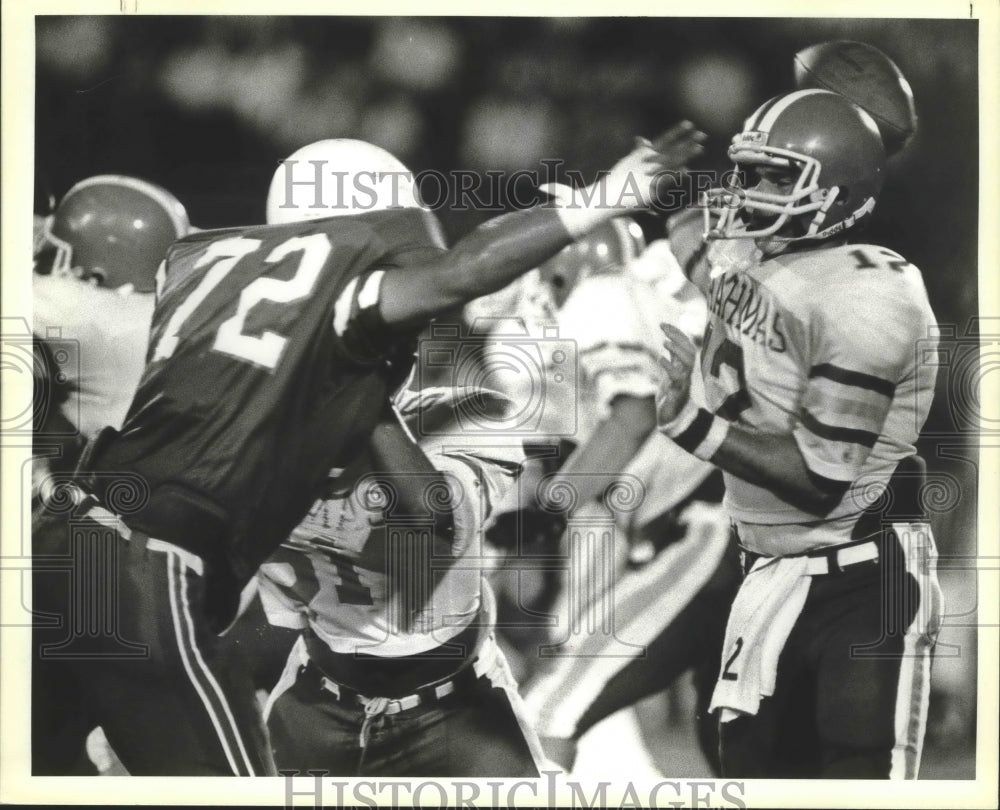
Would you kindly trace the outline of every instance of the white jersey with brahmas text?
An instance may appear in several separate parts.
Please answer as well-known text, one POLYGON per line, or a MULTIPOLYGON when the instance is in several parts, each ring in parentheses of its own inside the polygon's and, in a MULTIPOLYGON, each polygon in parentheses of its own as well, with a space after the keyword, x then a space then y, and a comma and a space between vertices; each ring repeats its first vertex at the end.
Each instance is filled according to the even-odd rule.
POLYGON ((447 571, 434 573, 432 600, 408 632, 401 629, 388 594, 388 579, 385 564, 373 564, 365 548, 371 534, 382 521, 381 499, 368 496, 362 483, 347 495, 319 500, 281 548, 261 566, 257 580, 262 603, 269 621, 276 626, 309 629, 335 653, 399 656, 415 655, 443 644, 467 627, 480 611, 484 570, 491 566, 484 556, 482 527, 494 507, 514 483, 518 466, 524 458, 519 442, 503 442, 492 437, 478 437, 481 444, 462 436, 437 436, 420 444, 436 468, 443 473, 453 493, 455 533, 453 553, 457 560, 447 571))
POLYGON ((768 259, 719 264, 709 292, 710 317, 702 353, 701 368, 708 407, 722 417, 761 432, 793 436, 812 475, 851 484, 841 501, 823 521, 787 503, 765 488, 726 473, 726 505, 739 526, 743 545, 765 555, 782 555, 847 541, 858 514, 875 501, 901 459, 915 452, 915 442, 927 416, 934 390, 936 365, 921 360, 936 348, 936 324, 919 270, 897 254, 883 247, 861 244, 797 251, 768 259))
POLYGON ((107 425, 120 428, 133 398, 144 368, 154 302, 153 294, 119 291, 100 287, 67 275, 35 275, 33 279, 33 331, 38 338, 47 340, 52 348, 61 347, 67 349, 57 357, 60 370, 77 392, 63 407, 64 414, 86 438, 107 425))

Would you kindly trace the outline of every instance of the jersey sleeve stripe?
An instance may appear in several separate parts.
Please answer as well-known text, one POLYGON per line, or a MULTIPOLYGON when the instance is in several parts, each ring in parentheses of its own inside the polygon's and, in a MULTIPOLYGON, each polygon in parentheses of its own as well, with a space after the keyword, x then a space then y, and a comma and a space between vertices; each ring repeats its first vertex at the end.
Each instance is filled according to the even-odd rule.
POLYGON ((335 302, 334 313, 334 330, 338 336, 343 336, 348 326, 350 318, 353 313, 354 294, 358 283, 358 278, 354 277, 349 283, 335 302))
POLYGON ((864 392, 857 389, 846 389, 831 383, 819 383, 812 385, 803 398, 801 407, 807 410, 816 418, 822 421, 838 425, 844 425, 879 432, 884 424, 890 404, 885 398, 870 392, 864 392))
POLYGON ((822 377, 841 384, 870 390, 889 398, 893 398, 896 387, 894 383, 876 376, 843 368, 829 363, 825 363, 811 367, 809 374, 810 379, 822 377))
POLYGON ((801 414, 801 422, 803 426, 815 435, 825 440, 851 443, 870 448, 877 442, 879 434, 872 432, 850 428, 829 425, 819 421, 804 409, 801 414))
POLYGON ((678 435, 673 437, 673 441, 680 447, 688 452, 693 452, 704 440, 713 426, 714 419, 712 414, 704 409, 700 409, 689 426, 678 435))

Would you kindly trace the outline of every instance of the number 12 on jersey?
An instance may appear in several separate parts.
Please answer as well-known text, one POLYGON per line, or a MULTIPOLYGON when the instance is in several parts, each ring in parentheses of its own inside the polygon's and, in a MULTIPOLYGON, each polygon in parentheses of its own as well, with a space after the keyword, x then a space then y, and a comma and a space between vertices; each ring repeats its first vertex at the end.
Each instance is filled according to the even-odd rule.
MULTIPOLYGON (((276 264, 295 252, 301 252, 295 274, 287 279, 261 277, 254 280, 241 291, 235 314, 219 325, 211 349, 272 371, 277 366, 288 338, 266 329, 258 336, 244 334, 245 321, 253 307, 262 302, 293 303, 310 295, 331 252, 331 244, 326 234, 318 233, 306 236, 295 236, 276 246, 264 260, 265 264, 276 264)), ((201 280, 173 312, 154 350, 151 361, 169 358, 177 349, 181 328, 209 295, 230 273, 240 261, 261 249, 261 240, 242 237, 233 237, 211 243, 194 265, 195 270, 208 267, 201 280)))
POLYGON ((717 385, 731 389, 725 398, 715 411, 717 415, 729 421, 735 421, 741 412, 750 407, 752 403, 746 381, 743 353, 741 346, 723 335, 720 340, 713 344, 713 328, 710 322, 705 331, 702 365, 703 374, 706 378, 713 377, 717 385), (735 375, 735 385, 725 385, 722 373, 722 366, 728 366, 735 375))

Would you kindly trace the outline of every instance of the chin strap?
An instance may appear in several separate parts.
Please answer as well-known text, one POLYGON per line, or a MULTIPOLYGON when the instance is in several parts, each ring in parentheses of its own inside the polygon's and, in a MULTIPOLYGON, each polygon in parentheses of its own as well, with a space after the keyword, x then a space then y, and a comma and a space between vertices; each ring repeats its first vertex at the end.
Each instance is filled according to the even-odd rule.
MULTIPOLYGON (((853 227, 860 218, 872 212, 875 207, 875 197, 868 197, 863 204, 844 219, 832 225, 828 228, 818 232, 813 236, 807 238, 823 239, 853 227)), ((821 221, 813 224, 821 224, 821 221)))

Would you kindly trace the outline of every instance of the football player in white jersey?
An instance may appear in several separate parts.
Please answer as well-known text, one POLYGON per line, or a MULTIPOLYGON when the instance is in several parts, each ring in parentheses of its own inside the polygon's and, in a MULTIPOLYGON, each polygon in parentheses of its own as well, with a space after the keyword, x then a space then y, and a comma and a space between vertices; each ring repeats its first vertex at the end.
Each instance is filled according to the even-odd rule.
MULTIPOLYGON (((517 301, 514 294, 492 313, 516 311, 530 333, 542 338, 543 327, 557 326, 559 337, 574 342, 580 368, 573 400, 551 410, 553 417, 569 417, 565 424, 551 418, 546 426, 574 447, 557 472, 540 473, 541 481, 520 487, 520 512, 495 524, 488 536, 500 545, 517 548, 516 540, 531 541, 539 534, 564 535, 547 553, 564 558, 565 575, 548 577, 558 624, 549 631, 543 654, 535 644, 523 651, 535 675, 526 685, 525 701, 549 759, 572 771, 578 739, 603 719, 666 687, 687 669, 702 670, 701 709, 706 711, 716 672, 729 601, 738 581, 737 564, 726 556, 730 527, 719 505, 721 485, 710 464, 687 455, 654 430, 660 318, 671 317, 699 337, 707 318, 704 300, 685 278, 665 239, 646 247, 640 227, 629 218, 619 218, 582 238, 539 268, 536 279, 523 280, 517 301), (573 505, 560 512, 544 493, 571 493, 573 505), (586 538, 604 537, 606 544, 588 542, 586 538), (556 531, 542 532, 548 522, 556 531)), ((490 313, 489 302, 478 302, 468 317, 490 313)), ((522 546, 535 558, 540 550, 522 546)), ((633 745, 642 745, 637 727, 633 745)), ((706 743, 709 758, 716 745, 706 743)), ((514 555, 507 564, 517 569, 514 555)))
POLYGON ((284 545, 260 569, 257 584, 270 623, 303 631, 264 710, 278 770, 322 769, 333 775, 479 777, 536 777, 542 754, 536 737, 524 720, 516 684, 493 637, 494 599, 481 573, 486 566, 481 531, 493 508, 513 483, 523 458, 519 440, 495 436, 457 436, 464 396, 500 414, 508 400, 487 390, 457 392, 449 387, 400 392, 396 399, 399 414, 414 430, 423 427, 419 449, 392 414, 371 440, 370 470, 400 470, 397 480, 349 469, 340 476, 352 483, 318 501, 284 545), (401 624, 391 571, 383 558, 390 532, 406 532, 417 543, 430 514, 398 514, 407 488, 415 490, 425 509, 445 505, 450 488, 454 522, 453 541, 443 552, 447 567, 434 566, 422 579, 413 568, 421 553, 412 550, 402 562, 413 588, 428 588, 427 603, 410 629, 401 624), (379 481, 390 484, 387 496, 379 481))
POLYGON ((658 428, 686 450, 724 470, 727 506, 744 551, 745 579, 732 610, 712 708, 720 708, 723 774, 738 777, 916 778, 928 703, 930 657, 941 616, 934 541, 912 490, 905 498, 902 484, 920 479, 911 459, 933 395, 936 369, 920 362, 919 349, 933 349, 935 322, 919 270, 891 249, 847 242, 867 223, 885 180, 885 149, 871 116, 839 94, 812 88, 772 98, 752 114, 728 151, 738 171, 748 173, 747 187, 714 190, 705 208, 722 210, 710 229, 709 321, 701 351, 676 327, 664 324, 663 378, 658 396, 658 428), (696 361, 707 405, 700 408, 689 396, 696 361))

